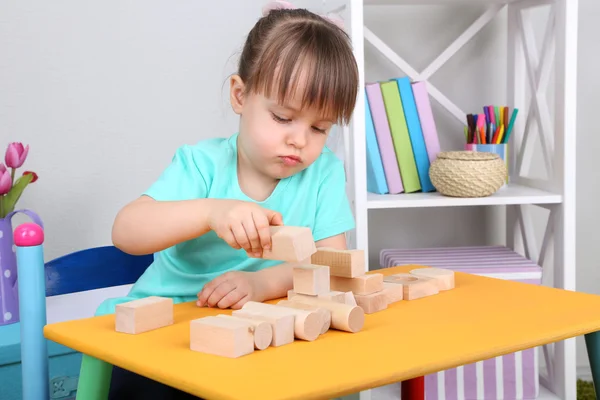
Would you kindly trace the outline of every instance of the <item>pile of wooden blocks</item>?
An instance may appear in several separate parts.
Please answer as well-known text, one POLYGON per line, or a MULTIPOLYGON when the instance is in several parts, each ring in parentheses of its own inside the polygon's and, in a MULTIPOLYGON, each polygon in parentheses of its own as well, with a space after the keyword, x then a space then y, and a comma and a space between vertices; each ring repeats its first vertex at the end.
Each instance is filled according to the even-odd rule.
MULTIPOLYGON (((363 250, 317 249, 309 228, 288 226, 271 227, 272 241, 272 250, 263 253, 263 258, 293 263, 293 289, 288 292, 288 299, 272 304, 250 301, 230 314, 203 317, 190 321, 190 350, 232 358, 249 354, 256 350, 285 345, 297 340, 313 341, 330 329, 356 333, 363 328, 365 315, 386 309, 388 305, 401 300, 410 300, 432 295, 454 287, 454 276, 452 271, 434 268, 416 269, 407 274, 398 274, 385 277, 379 273, 366 274, 363 250)), ((116 331, 136 334, 173 324, 173 303, 171 299, 153 296, 116 305, 116 331)))

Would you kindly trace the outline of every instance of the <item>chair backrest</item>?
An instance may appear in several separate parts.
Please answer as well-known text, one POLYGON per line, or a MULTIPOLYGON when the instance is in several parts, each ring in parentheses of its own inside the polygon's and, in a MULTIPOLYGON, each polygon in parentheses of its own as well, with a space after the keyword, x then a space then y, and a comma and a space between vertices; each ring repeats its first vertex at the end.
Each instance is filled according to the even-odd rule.
POLYGON ((104 246, 74 252, 45 263, 46 285, 46 296, 53 296, 134 283, 154 260, 153 254, 138 256, 128 254, 113 246, 104 246))

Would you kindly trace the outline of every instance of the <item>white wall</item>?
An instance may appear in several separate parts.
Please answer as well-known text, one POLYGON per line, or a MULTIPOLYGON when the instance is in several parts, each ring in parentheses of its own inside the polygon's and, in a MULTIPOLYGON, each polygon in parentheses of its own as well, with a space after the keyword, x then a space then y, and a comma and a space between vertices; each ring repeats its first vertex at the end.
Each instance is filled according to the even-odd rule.
MULTIPOLYGON (((208 137, 231 135, 238 125, 228 106, 227 76, 234 71, 236 58, 247 32, 259 15, 263 1, 240 0, 225 2, 183 1, 151 1, 57 2, 0 0, 0 146, 9 141, 22 141, 32 146, 26 167, 39 173, 41 179, 27 190, 19 205, 36 210, 46 222, 46 259, 87 247, 110 244, 110 230, 116 211, 150 185, 169 162, 176 147, 208 137)), ((596 23, 600 5, 596 0, 580 0, 580 86, 589 92, 579 91, 578 146, 578 290, 599 293, 600 271, 594 266, 597 258, 592 234, 582 234, 600 223, 594 195, 600 188, 592 167, 584 169, 583 162, 592 162, 600 143, 597 138, 594 117, 600 103, 596 95, 600 80, 595 72, 600 67, 592 36, 600 33, 596 23)), ((483 244, 498 239, 489 215, 483 208, 473 209, 373 211, 371 229, 372 263, 376 263, 379 249, 394 246, 421 246, 483 244)), ((425 66, 481 13, 481 6, 454 7, 369 8, 365 13, 366 24, 418 69, 425 66)), ((433 82, 465 110, 478 111, 482 104, 505 102, 505 16, 504 12, 433 77, 433 82)), ((462 126, 434 102, 435 114, 445 148, 459 148, 463 145, 462 126)), ((367 43, 365 47, 368 80, 384 79, 399 73, 367 43)), ((58 298, 52 303, 50 320, 57 320, 82 314, 58 298)), ((322 10, 323 1, 307 0, 298 3, 322 10)), ((584 346, 580 341, 578 364, 587 365, 584 346)), ((90 299, 86 308, 93 309, 101 297, 90 299)))

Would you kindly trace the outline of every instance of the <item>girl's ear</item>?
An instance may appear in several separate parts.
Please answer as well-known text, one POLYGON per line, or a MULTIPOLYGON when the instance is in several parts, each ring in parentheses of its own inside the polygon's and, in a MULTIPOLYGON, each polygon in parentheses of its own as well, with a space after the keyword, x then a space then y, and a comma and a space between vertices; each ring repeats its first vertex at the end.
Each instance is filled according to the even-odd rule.
POLYGON ((230 79, 230 99, 231 105, 235 113, 239 115, 242 111, 244 102, 244 92, 245 86, 242 80, 239 75, 233 75, 230 79))

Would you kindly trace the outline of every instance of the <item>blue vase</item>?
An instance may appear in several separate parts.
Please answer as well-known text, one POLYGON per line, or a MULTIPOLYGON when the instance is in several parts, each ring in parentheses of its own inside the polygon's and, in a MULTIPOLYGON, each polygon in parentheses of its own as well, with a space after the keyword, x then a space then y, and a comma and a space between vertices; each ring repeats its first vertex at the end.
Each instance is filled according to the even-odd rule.
POLYGON ((34 222, 43 227, 42 222, 38 215, 29 210, 15 210, 7 215, 5 218, 0 218, 0 326, 19 322, 19 308, 17 279, 16 248, 14 244, 13 231, 11 220, 12 216, 20 212, 29 216, 34 222))

